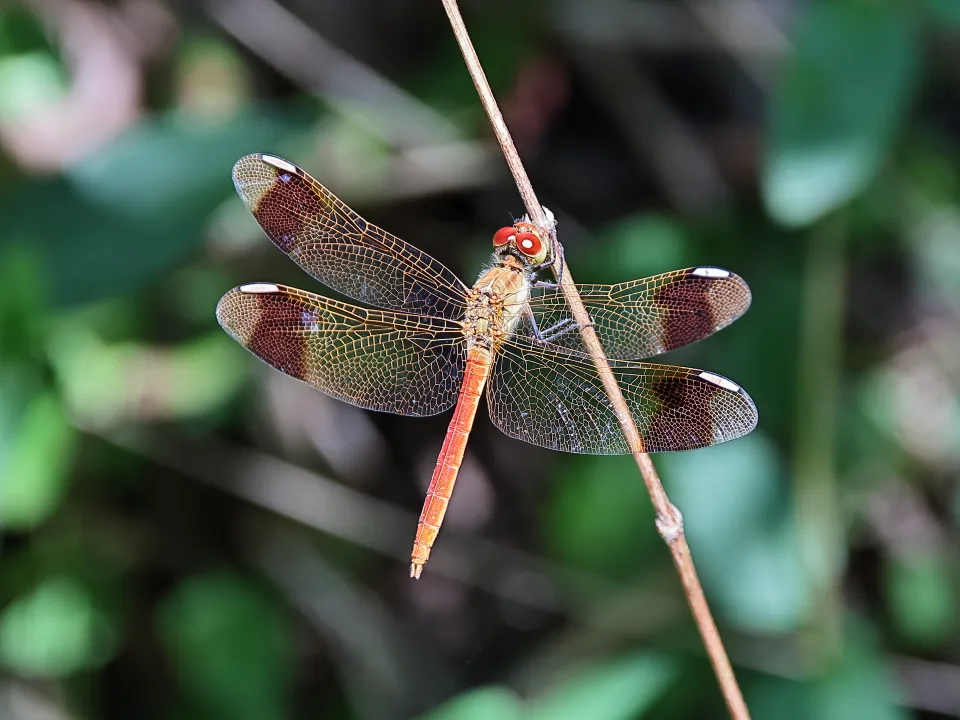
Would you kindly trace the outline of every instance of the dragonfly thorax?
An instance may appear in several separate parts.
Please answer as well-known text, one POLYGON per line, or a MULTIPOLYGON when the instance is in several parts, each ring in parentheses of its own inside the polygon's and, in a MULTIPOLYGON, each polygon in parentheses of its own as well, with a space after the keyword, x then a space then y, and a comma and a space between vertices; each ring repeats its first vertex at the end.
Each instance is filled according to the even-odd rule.
POLYGON ((503 339, 514 331, 520 319, 520 315, 529 297, 530 271, 518 261, 510 257, 514 262, 504 262, 485 271, 479 278, 468 294, 463 329, 469 347, 476 345, 490 349, 497 347, 503 339))

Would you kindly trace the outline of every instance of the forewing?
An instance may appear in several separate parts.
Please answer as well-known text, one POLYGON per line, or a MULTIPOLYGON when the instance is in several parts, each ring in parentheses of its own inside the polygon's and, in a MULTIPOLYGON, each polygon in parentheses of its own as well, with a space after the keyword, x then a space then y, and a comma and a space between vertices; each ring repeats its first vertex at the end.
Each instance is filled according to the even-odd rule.
POLYGON ((457 319, 463 316, 466 287, 450 270, 427 254, 365 220, 299 167, 275 156, 255 154, 239 159, 233 170, 234 184, 241 197, 269 238, 305 270, 325 285, 352 298, 382 308, 457 319))
MULTIPOLYGON (((700 340, 732 323, 748 309, 751 299, 750 287, 738 276, 721 268, 695 267, 613 285, 578 285, 578 290, 606 353, 611 358, 634 360, 650 357, 700 340)), ((565 298, 559 289, 534 287, 530 301, 531 310, 542 333, 571 318, 565 298)), ((564 333, 550 336, 550 343, 582 352, 586 352, 578 329, 567 323, 564 333)), ((518 333, 534 338, 533 328, 525 316, 518 333)))
POLYGON ((361 308, 281 285, 262 283, 241 286, 227 293, 217 305, 217 317, 226 332, 268 364, 323 391, 328 395, 363 408, 405 415, 424 416, 444 412, 456 402, 466 357, 464 338, 457 323, 439 318, 361 308))
MULTIPOLYGON (((631 453, 596 368, 587 355, 516 336, 498 349, 487 395, 491 421, 507 435, 543 447, 574 453, 608 455, 631 453)), ((700 448, 744 436, 757 425, 757 411, 751 399, 740 387, 725 378, 700 370, 666 365, 610 360, 611 368, 645 444, 642 450, 649 453, 700 448)))

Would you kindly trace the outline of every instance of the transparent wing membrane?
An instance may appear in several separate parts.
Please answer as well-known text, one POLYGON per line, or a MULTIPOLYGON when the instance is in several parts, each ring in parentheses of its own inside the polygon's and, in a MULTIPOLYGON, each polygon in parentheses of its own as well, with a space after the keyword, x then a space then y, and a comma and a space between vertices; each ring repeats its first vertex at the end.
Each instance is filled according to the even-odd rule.
POLYGON ((338 399, 363 408, 406 415, 423 416, 440 413, 455 405, 465 365, 466 348, 459 324, 445 319, 357 307, 284 286, 268 284, 253 284, 234 289, 223 297, 217 307, 217 319, 228 333, 257 356, 280 371, 305 382, 338 399))
MULTIPOLYGON (((611 358, 634 360, 651 357, 700 340, 729 325, 747 310, 751 301, 750 289, 740 277, 721 268, 696 267, 613 285, 578 285, 578 290, 606 353, 611 358)), ((586 351, 561 290, 553 288, 533 287, 530 305, 537 327, 542 334, 555 327, 563 330, 549 335, 551 344, 582 352, 586 351)), ((518 333, 531 337, 537 336, 534 328, 526 315, 518 333)))
POLYGON ((303 170, 285 160, 268 155, 255 154, 244 157, 236 163, 233 172, 234 184, 241 197, 268 237, 307 272, 325 285, 354 299, 382 308, 455 319, 462 317, 467 288, 449 269, 427 254, 376 226, 367 222, 303 170))
MULTIPOLYGON (((507 435, 543 447, 573 453, 611 455, 631 453, 599 375, 589 356, 527 338, 513 337, 498 350, 486 397, 492 422, 507 435)), ((753 402, 743 390, 727 379, 698 370, 674 366, 610 360, 611 368, 644 442, 643 452, 655 452, 694 449, 741 437, 755 427, 758 417, 753 402)))
MULTIPOLYGON (((359 307, 267 282, 242 286, 226 294, 216 309, 219 321, 233 337, 268 364, 339 399, 364 408, 407 415, 432 415, 454 406, 465 371, 467 348, 465 332, 476 333, 481 323, 468 314, 469 290, 451 271, 425 253, 364 220, 300 168, 274 155, 249 155, 235 164, 234 181, 238 192, 271 240, 316 279, 337 291, 381 309, 359 307)), ((742 279, 721 268, 696 267, 614 285, 583 285, 578 288, 648 452, 694 449, 740 437, 757 424, 756 410, 748 395, 730 380, 700 370, 635 362, 702 339, 731 323, 749 308, 751 293, 742 279)), ((559 289, 534 286, 514 333, 488 315, 494 367, 486 390, 493 424, 509 435, 543 447, 577 453, 619 454, 630 453, 600 379, 559 289)), ((517 275, 509 275, 514 296, 484 299, 492 304, 527 295, 515 290, 517 275)), ((527 272, 514 257, 500 266, 504 273, 527 272)))

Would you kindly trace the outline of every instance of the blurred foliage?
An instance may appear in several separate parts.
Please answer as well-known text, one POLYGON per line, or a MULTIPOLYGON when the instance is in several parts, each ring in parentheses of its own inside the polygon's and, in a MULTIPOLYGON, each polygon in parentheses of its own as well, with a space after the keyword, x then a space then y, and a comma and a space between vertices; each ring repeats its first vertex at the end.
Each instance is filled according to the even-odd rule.
POLYGON ((772 102, 763 178, 764 195, 771 215, 786 224, 809 224, 846 203, 865 189, 887 157, 900 121, 905 114, 919 78, 919 11, 908 3, 821 2, 813 2, 795 32, 795 55, 781 67, 782 76, 772 102))
MULTIPOLYGON (((198 6, 73 0, 0 7, 0 718, 189 718, 660 719, 725 717, 722 701, 632 459, 551 454, 505 438, 480 417, 434 559, 419 584, 408 581, 404 559, 447 417, 420 420, 363 414, 264 369, 219 330, 213 312, 221 293, 242 282, 273 281, 319 289, 264 238, 230 187, 230 165, 247 152, 273 151, 298 162, 359 210, 472 280, 488 257, 490 231, 522 212, 438 3, 205 3, 198 6)), ((960 717, 960 530, 960 100, 960 4, 954 0, 760 0, 751 3, 607 2, 503 3, 470 4, 467 22, 541 199, 556 213, 571 270, 580 282, 616 282, 692 265, 728 266, 750 282, 755 305, 734 327, 666 359, 726 374, 746 386, 760 408, 760 427, 745 439, 702 451, 655 457, 671 499, 682 510, 695 562, 754 717, 806 720, 960 717)))
POLYGON ((425 716, 422 720, 525 720, 572 720, 589 716, 598 720, 628 720, 642 715, 653 703, 675 674, 672 662, 656 656, 639 655, 596 664, 592 667, 579 671, 564 679, 559 687, 526 704, 508 689, 496 686, 477 689, 463 695, 425 716))
POLYGON ((163 603, 158 614, 159 631, 186 693, 196 704, 196 717, 270 718, 283 716, 291 677, 290 636, 278 607, 243 579, 220 574, 185 580, 163 603))

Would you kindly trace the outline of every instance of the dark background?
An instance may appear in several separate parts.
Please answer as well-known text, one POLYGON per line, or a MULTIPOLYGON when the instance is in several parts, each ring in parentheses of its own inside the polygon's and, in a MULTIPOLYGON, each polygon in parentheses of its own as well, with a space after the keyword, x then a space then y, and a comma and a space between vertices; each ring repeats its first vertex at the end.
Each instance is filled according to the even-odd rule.
MULTIPOLYGON (((39 0, 0 8, 0 718, 9 719, 337 718, 528 719, 723 718, 725 709, 632 459, 561 455, 505 438, 480 413, 438 548, 420 583, 407 578, 407 560, 424 490, 448 421, 368 414, 322 396, 259 363, 217 327, 213 309, 222 293, 243 281, 277 281, 324 293, 264 237, 230 186, 231 163, 249 152, 274 152, 297 162, 370 219, 429 252, 470 282, 489 254, 491 234, 524 211, 485 121, 439 2, 216 0, 202 2, 39 0)), ((753 308, 733 327, 668 359, 728 375, 749 390, 760 411, 760 427, 744 439, 711 449, 654 458, 681 512, 707 595, 755 718, 871 720, 960 717, 960 637, 958 631, 960 412, 960 4, 953 0, 603 0, 465 3, 466 20, 542 202, 555 211, 572 273, 580 282, 616 282, 693 265, 728 266, 753 287, 753 308)))

